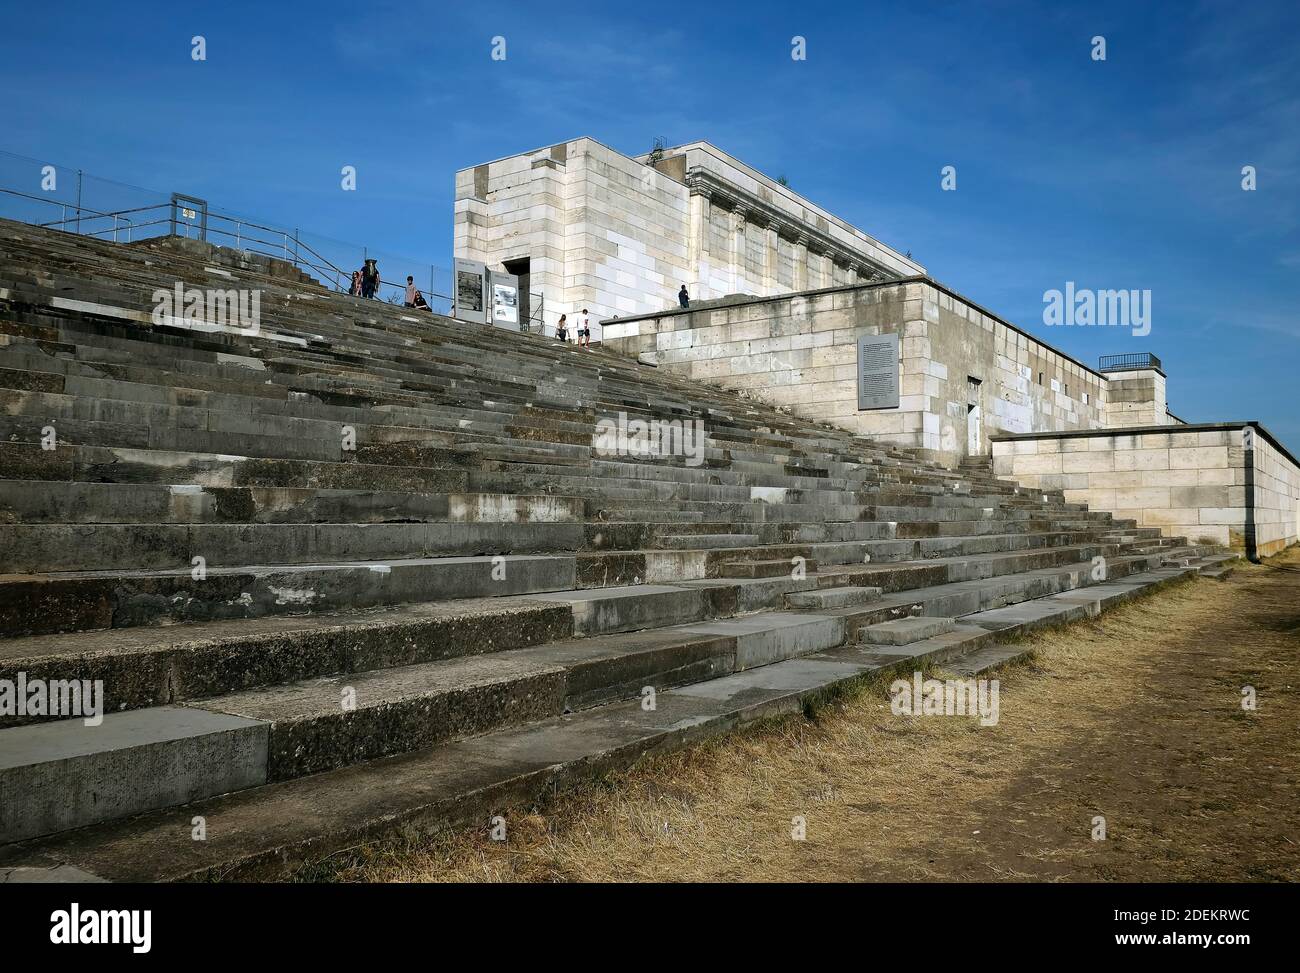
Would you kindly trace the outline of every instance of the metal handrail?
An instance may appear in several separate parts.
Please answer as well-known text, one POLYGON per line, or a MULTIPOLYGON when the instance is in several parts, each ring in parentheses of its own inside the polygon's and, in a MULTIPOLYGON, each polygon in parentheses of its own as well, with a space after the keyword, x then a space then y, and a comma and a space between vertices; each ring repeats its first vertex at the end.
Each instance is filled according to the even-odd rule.
MULTIPOLYGON (((233 241, 236 249, 286 261, 315 275, 339 292, 350 292, 352 272, 341 268, 293 231, 210 210, 204 201, 196 200, 206 220, 199 230, 205 240, 209 235, 221 236, 233 241)), ((141 238, 139 232, 151 227, 170 226, 169 236, 189 236, 190 222, 176 218, 177 199, 108 212, 1 187, 0 193, 61 208, 60 219, 33 225, 95 237, 112 232, 114 242, 118 242, 119 233, 125 230, 127 243, 141 238), (100 229, 81 229, 82 222, 113 219, 113 226, 100 229), (162 213, 155 218, 141 221, 138 215, 153 212, 162 213), (177 232, 183 225, 185 232, 177 232)), ((530 292, 535 310, 522 330, 533 331, 543 334, 545 327, 541 292, 530 292)), ((430 264, 430 288, 420 290, 428 300, 452 301, 452 295, 439 292, 432 277, 437 265, 430 264)), ((405 284, 380 279, 380 292, 393 297, 404 296, 405 284)), ((341 241, 335 241, 345 247, 352 246, 341 241)))

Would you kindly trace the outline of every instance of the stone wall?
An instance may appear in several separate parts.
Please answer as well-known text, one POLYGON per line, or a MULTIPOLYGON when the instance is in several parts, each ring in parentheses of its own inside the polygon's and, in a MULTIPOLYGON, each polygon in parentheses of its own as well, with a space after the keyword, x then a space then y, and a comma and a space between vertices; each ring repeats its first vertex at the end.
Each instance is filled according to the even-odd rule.
POLYGON ((1300 534, 1300 464, 1285 450, 1267 436, 1257 434, 1254 438, 1254 482, 1255 500, 1254 515, 1257 551, 1262 556, 1269 556, 1296 542, 1300 534))
POLYGON ((977 454, 987 453, 988 437, 997 433, 1090 429, 1104 425, 1107 378, 926 278, 869 285, 858 285, 605 322, 605 343, 629 355, 649 355, 655 363, 698 380, 744 391, 803 416, 826 421, 871 438, 925 450, 928 457, 953 466, 968 453, 970 407, 979 406, 977 454), (897 409, 859 411, 857 407, 857 337, 885 333, 900 334, 900 401, 897 409))
POLYGON ((993 470, 999 476, 1031 487, 1063 490, 1068 502, 1082 502, 1147 527, 1158 527, 1168 535, 1245 550, 1251 514, 1246 503, 1248 486, 1253 478, 1255 539, 1258 553, 1265 557, 1297 541, 1300 512, 1300 466, 1262 427, 1250 423, 1255 447, 1250 453, 1244 448, 1242 426, 1180 425, 1160 429, 1148 427, 1070 435, 1003 438, 992 441, 993 470))
POLYGON ((1168 413, 1166 378, 1162 371, 1154 368, 1107 372, 1108 388, 1106 422, 1107 427, 1163 425, 1173 421, 1168 413))

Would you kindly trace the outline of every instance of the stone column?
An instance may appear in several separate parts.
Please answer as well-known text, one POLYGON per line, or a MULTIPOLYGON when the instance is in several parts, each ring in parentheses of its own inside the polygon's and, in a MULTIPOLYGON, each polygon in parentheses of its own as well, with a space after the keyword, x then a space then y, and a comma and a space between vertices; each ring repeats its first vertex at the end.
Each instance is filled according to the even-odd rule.
POLYGON ((711 196, 709 190, 698 187, 692 187, 689 199, 690 226, 688 244, 687 271, 689 280, 680 283, 689 283, 692 297, 704 298, 707 286, 708 268, 706 259, 708 234, 711 218, 711 196))
POLYGON ((779 239, 778 224, 773 220, 768 220, 766 228, 766 236, 764 256, 764 269, 763 292, 764 296, 775 294, 779 291, 778 282, 779 239))
POLYGON ((730 272, 730 287, 731 293, 739 293, 744 273, 745 253, 745 239, 747 210, 742 206, 736 206, 734 210, 734 229, 732 237, 730 272))
POLYGON ((794 273, 793 290, 798 291, 809 289, 809 265, 810 253, 808 247, 808 237, 803 234, 798 234, 795 239, 794 256, 794 273))

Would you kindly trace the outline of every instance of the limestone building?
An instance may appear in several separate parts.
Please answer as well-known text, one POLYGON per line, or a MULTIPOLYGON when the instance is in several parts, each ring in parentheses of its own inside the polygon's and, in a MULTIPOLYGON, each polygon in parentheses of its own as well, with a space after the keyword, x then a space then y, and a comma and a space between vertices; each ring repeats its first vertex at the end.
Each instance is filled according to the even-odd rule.
POLYGON ((456 175, 455 255, 521 276, 520 292, 539 296, 542 307, 525 308, 527 317, 551 329, 559 315, 588 308, 594 320, 653 312, 677 306, 677 291, 684 282, 695 301, 736 293, 765 296, 923 274, 921 265, 706 142, 694 142, 633 159, 589 138, 581 138, 460 170, 456 175))
MULTIPOLYGON (((601 326, 592 339, 650 365, 733 390, 873 439, 912 448, 943 464, 987 463, 996 473, 1197 541, 1233 545, 1253 555, 1276 552, 1300 537, 1300 463, 1258 422, 1186 425, 1168 410, 1164 366, 1149 352, 1105 356, 1094 368, 939 283, 916 263, 706 142, 696 142, 633 159, 584 137, 460 171, 456 183, 456 256, 519 274, 544 305, 531 314, 551 328, 559 314, 588 308, 601 326), (675 292, 685 282, 693 298, 690 310, 679 310, 675 292)), ((1131 336, 1116 328, 1110 350, 1124 349, 1131 336)))

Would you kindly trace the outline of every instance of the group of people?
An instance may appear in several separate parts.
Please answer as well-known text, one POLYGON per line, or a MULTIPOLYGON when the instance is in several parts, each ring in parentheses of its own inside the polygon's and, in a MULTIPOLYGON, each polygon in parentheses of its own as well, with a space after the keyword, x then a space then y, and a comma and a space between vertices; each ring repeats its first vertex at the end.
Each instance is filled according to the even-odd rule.
POLYGON ((376 259, 366 259, 361 269, 353 272, 352 277, 350 294, 354 296, 363 297, 368 299, 376 297, 381 281, 376 259))
MULTIPOLYGON (((590 348, 590 316, 587 309, 583 308, 578 318, 577 325, 577 346, 590 348)), ((561 314, 556 326, 556 339, 563 342, 568 342, 569 328, 566 314, 561 314)))
MULTIPOLYGON (((381 281, 376 259, 370 258, 364 261, 363 267, 352 274, 350 295, 371 299, 376 297, 381 281)), ((415 285, 413 277, 408 275, 405 289, 404 306, 408 308, 432 310, 419 290, 415 285)), ((576 337, 578 347, 590 348, 590 316, 587 308, 583 308, 577 319, 576 337)), ((556 338, 563 342, 569 342, 569 326, 566 314, 561 314, 556 326, 556 338)), ((687 286, 683 284, 678 294, 679 304, 682 308, 689 308, 689 297, 687 286)))
MULTIPOLYGON (((376 259, 365 259, 363 267, 352 274, 350 295, 370 299, 376 298, 381 281, 376 259)), ((420 291, 414 284, 413 276, 407 275, 403 306, 410 308, 426 310, 432 310, 420 291)))

